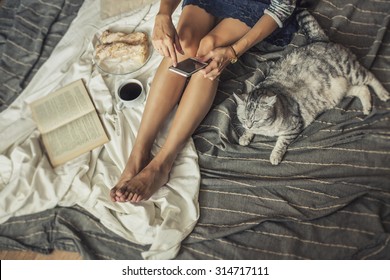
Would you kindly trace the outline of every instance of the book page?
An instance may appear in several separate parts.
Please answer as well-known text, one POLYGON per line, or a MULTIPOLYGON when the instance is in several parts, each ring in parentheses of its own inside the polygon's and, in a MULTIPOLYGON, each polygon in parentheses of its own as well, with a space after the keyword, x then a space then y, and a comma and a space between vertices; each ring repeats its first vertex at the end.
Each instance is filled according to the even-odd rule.
POLYGON ((96 110, 82 80, 78 80, 52 93, 45 97, 31 103, 30 107, 32 111, 33 118, 42 134, 46 133, 76 119, 90 112, 96 110))
POLYGON ((49 156, 50 161, 54 167, 55 166, 62 164, 68 161, 105 143, 109 140, 100 120, 95 111, 62 126, 57 129, 43 135, 42 136, 43 142, 49 156))

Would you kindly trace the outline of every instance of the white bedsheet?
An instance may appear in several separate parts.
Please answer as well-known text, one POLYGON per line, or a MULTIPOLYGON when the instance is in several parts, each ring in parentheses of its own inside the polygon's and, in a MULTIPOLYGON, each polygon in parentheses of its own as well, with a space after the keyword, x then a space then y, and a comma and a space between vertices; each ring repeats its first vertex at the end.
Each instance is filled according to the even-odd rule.
MULTIPOLYGON (((169 259, 174 257, 179 250, 181 241, 191 232, 199 216, 198 197, 200 177, 197 156, 192 140, 189 140, 183 151, 179 154, 172 171, 169 182, 147 201, 136 204, 110 202, 109 191, 116 183, 124 167, 136 136, 144 105, 117 113, 114 109, 115 100, 114 93, 116 87, 126 78, 139 78, 148 89, 156 68, 161 59, 155 52, 143 68, 134 73, 124 76, 112 76, 102 75, 91 65, 92 50, 90 43, 93 34, 99 29, 111 24, 123 23, 151 32, 155 15, 158 9, 158 3, 121 18, 112 18, 104 21, 100 19, 99 5, 94 0, 86 0, 68 31, 29 85, 17 100, 6 110, 0 114, 0 222, 4 222, 10 217, 34 213, 58 206, 79 205, 100 219, 105 226, 126 239, 139 244, 151 244, 150 249, 142 254, 145 259, 169 259), (55 169, 51 168, 47 158, 43 153, 39 141, 39 134, 35 125, 32 121, 28 103, 37 98, 48 94, 59 87, 80 78, 84 79, 111 139, 109 143, 55 169)), ((152 152, 156 153, 164 140, 169 121, 159 135, 152 152)), ((181 9, 179 7, 172 18, 176 23, 181 9)))

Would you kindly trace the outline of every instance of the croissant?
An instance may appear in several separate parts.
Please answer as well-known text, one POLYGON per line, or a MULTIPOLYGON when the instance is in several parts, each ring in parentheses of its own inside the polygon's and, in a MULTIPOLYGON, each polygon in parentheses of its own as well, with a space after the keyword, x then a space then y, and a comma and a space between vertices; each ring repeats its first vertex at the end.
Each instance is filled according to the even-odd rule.
POLYGON ((140 32, 127 33, 121 32, 112 32, 106 29, 99 38, 100 44, 97 45, 95 49, 95 57, 100 60, 108 59, 113 58, 122 58, 127 60, 129 59, 135 62, 142 64, 147 60, 149 54, 149 50, 148 37, 146 33, 140 32))

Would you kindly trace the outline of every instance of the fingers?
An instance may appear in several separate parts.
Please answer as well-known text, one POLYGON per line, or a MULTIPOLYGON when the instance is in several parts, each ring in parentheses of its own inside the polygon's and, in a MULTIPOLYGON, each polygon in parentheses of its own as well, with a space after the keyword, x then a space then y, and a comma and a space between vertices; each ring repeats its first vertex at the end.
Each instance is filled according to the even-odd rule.
POLYGON ((175 39, 175 47, 178 52, 183 55, 184 55, 184 51, 180 43, 180 39, 177 33, 176 32, 175 39))
POLYGON ((210 80, 214 80, 219 77, 223 70, 230 63, 230 59, 227 52, 228 48, 224 47, 220 47, 213 50, 208 53, 202 57, 198 59, 204 62, 209 61, 209 62, 208 66, 201 70, 201 73, 203 73, 204 77, 210 79, 210 80))
POLYGON ((178 61, 177 56, 176 49, 175 45, 172 40, 165 40, 163 41, 159 41, 154 43, 154 47, 157 52, 161 55, 165 57, 170 57, 174 66, 176 66, 178 61))
POLYGON ((199 61, 203 62, 207 62, 213 60, 214 54, 214 52, 210 51, 212 52, 207 53, 207 54, 202 56, 201 54, 200 56, 198 52, 196 56, 199 61))
POLYGON ((211 80, 214 80, 219 77, 222 72, 222 71, 227 65, 227 63, 225 61, 221 60, 211 60, 207 67, 201 70, 202 75, 203 73, 204 78, 207 78, 211 80))
POLYGON ((169 54, 164 56, 169 56, 171 58, 173 66, 177 67, 177 56, 175 48, 176 47, 172 44, 171 44, 167 46, 168 53, 169 54))
POLYGON ((171 57, 173 66, 177 66, 178 59, 176 51, 177 51, 181 54, 184 55, 184 52, 181 46, 180 42, 179 37, 175 31, 174 44, 172 45, 173 44, 168 45, 169 55, 171 57))
POLYGON ((178 59, 177 52, 182 53, 180 54, 184 55, 184 52, 181 46, 179 38, 177 33, 175 29, 172 35, 168 34, 160 35, 159 37, 155 36, 153 40, 153 45, 156 51, 161 55, 165 57, 170 57, 174 66, 177 66, 178 59))

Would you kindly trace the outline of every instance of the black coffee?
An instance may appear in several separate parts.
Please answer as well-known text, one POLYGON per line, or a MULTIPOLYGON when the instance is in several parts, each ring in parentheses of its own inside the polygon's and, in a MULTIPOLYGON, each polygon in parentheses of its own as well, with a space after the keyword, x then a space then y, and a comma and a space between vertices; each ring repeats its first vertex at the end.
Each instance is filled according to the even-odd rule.
POLYGON ((119 91, 119 95, 122 100, 128 101, 136 99, 141 93, 142 91, 142 89, 140 85, 136 83, 129 83, 122 86, 119 91))

